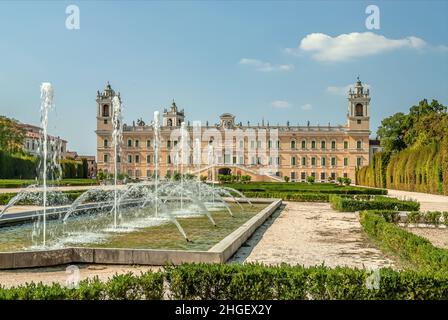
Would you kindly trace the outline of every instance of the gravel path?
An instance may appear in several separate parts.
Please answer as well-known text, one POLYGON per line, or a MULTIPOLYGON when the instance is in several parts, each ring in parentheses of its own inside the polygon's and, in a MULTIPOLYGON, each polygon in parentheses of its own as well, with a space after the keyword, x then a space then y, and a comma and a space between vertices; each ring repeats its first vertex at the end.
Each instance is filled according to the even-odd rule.
POLYGON ((345 266, 374 269, 380 267, 394 267, 393 261, 386 257, 373 245, 362 231, 358 219, 354 213, 345 213, 334 211, 328 203, 285 202, 286 207, 278 216, 267 230, 259 229, 247 243, 232 257, 231 262, 259 262, 269 264, 279 264, 283 262, 308 266, 319 265, 323 263, 328 266, 345 266))

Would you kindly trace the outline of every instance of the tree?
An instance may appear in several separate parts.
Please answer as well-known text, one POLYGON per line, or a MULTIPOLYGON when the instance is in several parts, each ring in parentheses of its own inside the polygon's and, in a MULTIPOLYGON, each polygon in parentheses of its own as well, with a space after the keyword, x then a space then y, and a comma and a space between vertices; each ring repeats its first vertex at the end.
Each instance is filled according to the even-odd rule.
POLYGON ((308 176, 307 178, 307 182, 311 184, 315 182, 315 177, 313 176, 308 176))
POLYGON ((406 117, 406 115, 400 112, 382 120, 381 125, 378 129, 377 132, 378 137, 381 141, 381 145, 386 153, 390 153, 399 151, 406 148, 406 144, 404 140, 404 136, 405 130, 404 124, 406 117))
POLYGON ((86 158, 82 158, 82 165, 83 169, 82 178, 88 178, 88 163, 86 158))
POLYGON ((11 154, 21 152, 23 149, 24 137, 24 133, 22 129, 17 121, 0 115, 0 150, 4 150, 6 152, 11 154))

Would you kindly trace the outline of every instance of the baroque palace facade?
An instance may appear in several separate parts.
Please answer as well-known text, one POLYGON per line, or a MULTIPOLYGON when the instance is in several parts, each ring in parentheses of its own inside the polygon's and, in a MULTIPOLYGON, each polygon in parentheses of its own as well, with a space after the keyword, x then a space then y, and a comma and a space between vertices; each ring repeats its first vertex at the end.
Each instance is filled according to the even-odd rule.
MULTIPOLYGON (((183 145, 188 144, 188 153, 183 158, 182 172, 208 176, 208 180, 216 180, 219 174, 250 175, 253 181, 283 181, 286 175, 293 181, 306 181, 307 176, 314 176, 317 181, 326 181, 340 177, 348 177, 354 181, 356 168, 369 164, 369 145, 370 95, 359 79, 354 88, 348 92, 348 106, 347 121, 345 125, 329 126, 315 126, 308 124, 304 126, 282 125, 273 126, 268 124, 255 125, 236 123, 235 116, 227 113, 221 114, 219 124, 205 125, 185 123, 182 130, 187 131, 187 138, 183 145)), ((128 174, 131 178, 146 179, 153 176, 155 168, 154 153, 154 130, 152 124, 146 125, 142 119, 131 125, 123 124, 123 138, 120 150, 120 154, 117 158, 119 171, 128 174)), ((186 121, 184 110, 179 110, 174 100, 172 105, 163 111, 160 132, 159 163, 159 176, 164 177, 179 171, 179 140, 182 123, 186 121)), ((113 172, 114 164, 114 149, 112 145, 112 99, 116 94, 108 82, 103 92, 97 92, 97 149, 98 171, 113 172)))

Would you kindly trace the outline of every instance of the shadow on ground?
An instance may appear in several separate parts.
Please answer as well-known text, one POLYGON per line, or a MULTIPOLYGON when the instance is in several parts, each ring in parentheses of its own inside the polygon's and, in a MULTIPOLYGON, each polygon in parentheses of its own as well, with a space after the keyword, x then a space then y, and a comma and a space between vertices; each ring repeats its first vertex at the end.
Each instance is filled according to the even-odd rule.
POLYGON ((240 263, 244 262, 258 243, 262 238, 267 229, 271 226, 280 215, 283 211, 286 206, 284 203, 255 231, 252 235, 237 251, 226 263, 240 263))

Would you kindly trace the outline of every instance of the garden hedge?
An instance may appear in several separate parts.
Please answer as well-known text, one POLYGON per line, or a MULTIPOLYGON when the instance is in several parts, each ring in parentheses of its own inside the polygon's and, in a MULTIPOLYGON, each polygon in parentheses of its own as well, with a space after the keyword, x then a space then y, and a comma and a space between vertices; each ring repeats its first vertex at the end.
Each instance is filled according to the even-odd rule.
POLYGON ((81 281, 78 288, 68 288, 58 284, 46 285, 33 283, 11 288, 0 288, 0 299, 21 299, 34 300, 63 299, 85 300, 108 299, 133 300, 142 299, 230 299, 234 300, 287 299, 326 300, 330 299, 353 300, 385 299, 408 300, 448 299, 448 274, 443 272, 411 271, 395 271, 388 268, 378 269, 379 280, 377 288, 368 288, 367 283, 372 276, 371 270, 342 267, 331 268, 323 266, 308 267, 284 265, 276 266, 266 266, 258 264, 185 264, 178 266, 169 266, 157 272, 146 272, 139 276, 130 274, 117 275, 103 283, 97 279, 81 281))
POLYGON ((329 200, 333 209, 340 211, 349 212, 364 210, 394 210, 417 211, 420 209, 420 205, 418 202, 409 200, 407 201, 393 198, 389 198, 381 196, 377 196, 370 199, 358 199, 349 197, 345 197, 337 195, 330 195, 329 200))
POLYGON ((362 211, 360 214, 360 222, 365 232, 372 238, 379 243, 382 248, 392 252, 400 257, 404 261, 416 269, 439 272, 439 271, 448 272, 448 250, 433 246, 431 242, 426 239, 409 232, 387 221, 382 215, 374 211, 362 211))
POLYGON ((418 147, 408 148, 391 156, 389 154, 379 153, 375 154, 370 165, 359 169, 356 174, 356 183, 360 185, 383 188, 387 188, 411 191, 448 195, 448 137, 446 136, 440 142, 436 142, 418 147))

